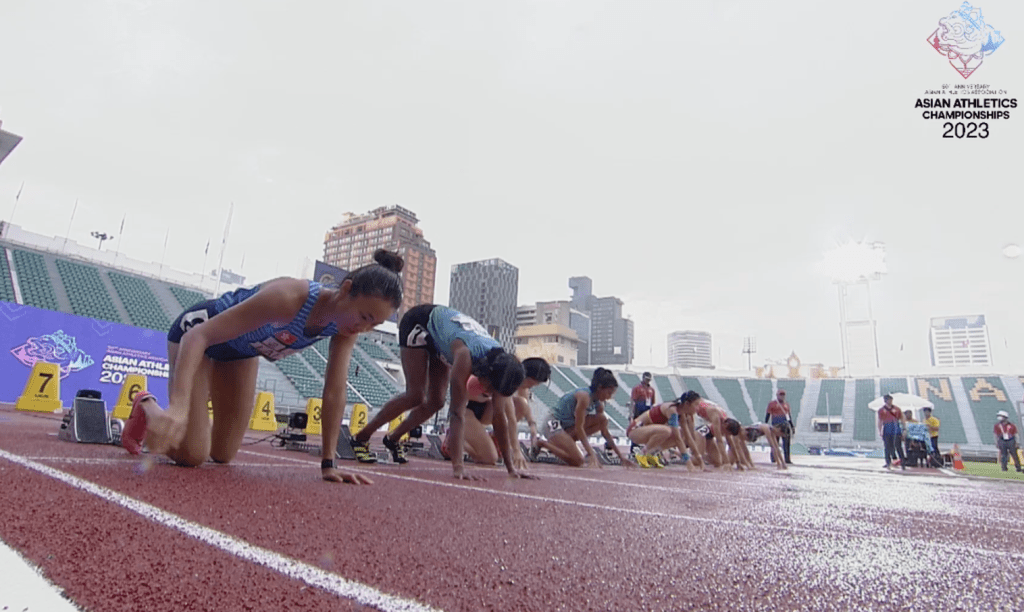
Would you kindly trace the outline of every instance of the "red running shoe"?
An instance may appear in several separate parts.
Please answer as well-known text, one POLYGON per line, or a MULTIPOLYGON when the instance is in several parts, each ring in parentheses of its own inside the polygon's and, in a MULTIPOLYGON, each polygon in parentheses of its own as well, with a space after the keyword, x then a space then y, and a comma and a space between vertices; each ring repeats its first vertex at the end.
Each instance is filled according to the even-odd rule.
POLYGON ((145 437, 147 429, 147 425, 145 411, 141 406, 141 402, 146 399, 155 397, 151 393, 144 391, 139 391, 134 398, 132 410, 128 419, 121 433, 121 444, 130 454, 135 455, 141 454, 142 450, 142 443, 145 437))

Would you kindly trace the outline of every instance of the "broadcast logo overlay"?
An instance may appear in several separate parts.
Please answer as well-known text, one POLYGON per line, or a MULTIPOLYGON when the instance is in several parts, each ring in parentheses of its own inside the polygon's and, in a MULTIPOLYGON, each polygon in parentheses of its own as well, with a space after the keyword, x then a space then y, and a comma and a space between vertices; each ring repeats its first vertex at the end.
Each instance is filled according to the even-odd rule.
POLYGON ((944 57, 952 69, 962 79, 952 84, 943 84, 939 87, 926 89, 922 97, 917 98, 914 108, 919 109, 924 120, 942 122, 941 138, 988 138, 990 134, 990 123, 1009 120, 1012 110, 1017 108, 1017 99, 1011 96, 1007 90, 988 84, 979 82, 979 74, 984 73, 982 67, 999 49, 1005 41, 1000 32, 987 22, 981 10, 965 1, 959 8, 938 19, 937 26, 926 40, 936 52, 944 57))

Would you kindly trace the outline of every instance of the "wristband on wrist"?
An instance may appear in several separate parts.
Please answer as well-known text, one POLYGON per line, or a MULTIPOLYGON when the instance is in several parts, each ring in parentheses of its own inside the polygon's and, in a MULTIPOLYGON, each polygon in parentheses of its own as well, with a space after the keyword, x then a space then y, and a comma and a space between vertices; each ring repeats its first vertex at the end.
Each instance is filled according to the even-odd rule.
POLYGON ((321 464, 321 469, 335 468, 335 461, 332 459, 322 459, 321 464))

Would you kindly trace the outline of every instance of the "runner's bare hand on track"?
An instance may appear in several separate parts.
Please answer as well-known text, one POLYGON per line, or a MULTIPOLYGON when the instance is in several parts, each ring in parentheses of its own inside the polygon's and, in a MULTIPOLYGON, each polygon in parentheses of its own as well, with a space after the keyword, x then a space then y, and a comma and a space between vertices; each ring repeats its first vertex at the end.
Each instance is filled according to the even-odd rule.
POLYGON ((514 478, 534 480, 539 480, 540 478, 536 475, 532 474, 528 472, 517 469, 509 472, 509 477, 514 478))
POLYGON ((324 481, 333 482, 359 484, 373 484, 372 480, 358 473, 346 472, 339 471, 335 468, 322 468, 322 477, 324 481))
POLYGON ((145 442, 147 447, 152 454, 162 455, 179 446, 185 436, 187 428, 187 410, 178 410, 173 404, 165 411, 157 413, 155 411, 147 415, 148 421, 145 442))
POLYGON ((453 468, 453 477, 457 480, 462 480, 481 481, 486 480, 484 477, 473 474, 469 474, 465 473, 463 468, 461 466, 453 468))

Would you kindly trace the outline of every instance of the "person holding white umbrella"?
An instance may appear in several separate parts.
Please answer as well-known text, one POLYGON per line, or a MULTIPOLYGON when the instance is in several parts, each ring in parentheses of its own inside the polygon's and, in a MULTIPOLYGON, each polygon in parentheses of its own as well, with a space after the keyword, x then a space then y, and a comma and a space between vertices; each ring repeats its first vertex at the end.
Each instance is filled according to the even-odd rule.
POLYGON ((878 411, 878 427, 884 443, 885 451, 885 467, 889 469, 893 460, 898 455, 901 467, 904 471, 906 459, 903 447, 900 441, 904 416, 901 410, 893 404, 893 396, 887 393, 883 398, 885 403, 878 411))

